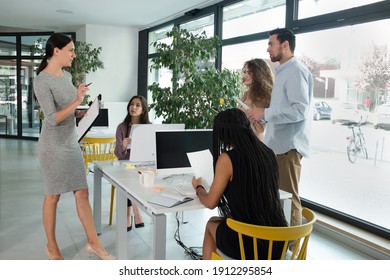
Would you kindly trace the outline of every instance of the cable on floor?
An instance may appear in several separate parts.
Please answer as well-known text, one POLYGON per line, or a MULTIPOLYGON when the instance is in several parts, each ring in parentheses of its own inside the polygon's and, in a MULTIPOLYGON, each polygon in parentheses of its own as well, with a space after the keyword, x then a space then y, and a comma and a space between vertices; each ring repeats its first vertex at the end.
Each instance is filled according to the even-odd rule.
POLYGON ((177 244, 181 246, 184 250, 185 254, 190 256, 193 260, 202 260, 202 254, 201 256, 202 247, 188 247, 181 241, 179 228, 181 223, 179 219, 179 214, 177 211, 175 215, 176 218, 177 226, 176 230, 174 234, 174 239, 176 240, 177 244))

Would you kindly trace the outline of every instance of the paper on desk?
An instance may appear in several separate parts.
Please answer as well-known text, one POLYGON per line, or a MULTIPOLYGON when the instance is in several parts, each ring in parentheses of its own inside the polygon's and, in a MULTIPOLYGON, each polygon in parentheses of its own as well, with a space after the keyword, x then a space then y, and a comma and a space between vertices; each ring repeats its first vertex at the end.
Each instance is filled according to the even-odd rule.
POLYGON ((195 152, 187 153, 187 156, 194 172, 195 178, 202 177, 202 179, 205 183, 205 187, 209 188, 210 187, 214 177, 213 166, 213 158, 211 153, 209 149, 204 150, 195 152))

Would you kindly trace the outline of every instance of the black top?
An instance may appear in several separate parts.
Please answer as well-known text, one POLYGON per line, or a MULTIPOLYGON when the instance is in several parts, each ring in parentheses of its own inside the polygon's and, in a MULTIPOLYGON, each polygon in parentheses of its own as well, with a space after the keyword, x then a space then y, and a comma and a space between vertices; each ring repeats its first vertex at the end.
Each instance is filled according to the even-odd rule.
MULTIPOLYGON (((241 176, 248 176, 248 174, 240 174, 238 167, 240 164, 240 159, 236 150, 233 149, 227 152, 227 154, 231 160, 233 168, 233 177, 232 181, 228 183, 227 187, 224 193, 231 212, 231 218, 238 221, 252 224, 255 222, 249 221, 245 218, 243 205, 248 202, 243 199, 242 190, 243 186, 238 186, 238 179, 241 176)), ((219 225, 216 232, 216 240, 217 248, 222 251, 226 255, 235 259, 241 259, 238 237, 238 234, 227 226, 226 221, 222 221, 219 225)), ((254 259, 253 250, 253 242, 251 237, 244 236, 243 240, 244 242, 245 253, 246 259, 254 259)), ((259 259, 266 259, 268 254, 268 242, 262 241, 258 241, 258 255, 259 259)), ((273 259, 279 259, 282 248, 281 244, 274 244, 273 259)))

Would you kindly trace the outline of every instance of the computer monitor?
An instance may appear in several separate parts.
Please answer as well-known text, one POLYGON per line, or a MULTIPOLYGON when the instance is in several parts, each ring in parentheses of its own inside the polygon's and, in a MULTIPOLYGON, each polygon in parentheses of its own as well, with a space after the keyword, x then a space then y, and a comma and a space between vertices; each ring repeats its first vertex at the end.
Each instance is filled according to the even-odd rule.
POLYGON ((131 126, 130 136, 131 138, 131 149, 130 156, 129 160, 133 162, 155 162, 156 146, 156 137, 155 135, 156 131, 182 130, 186 129, 184 124, 135 124, 131 126))
POLYGON ((194 152, 209 149, 212 153, 212 141, 213 143, 212 129, 189 129, 191 130, 179 131, 156 131, 156 166, 159 176, 162 175, 193 173, 192 168, 187 156, 187 152, 194 152))
POLYGON ((99 110, 99 114, 97 118, 95 120, 92 125, 94 127, 109 127, 109 122, 108 109, 104 108, 100 108, 99 110))

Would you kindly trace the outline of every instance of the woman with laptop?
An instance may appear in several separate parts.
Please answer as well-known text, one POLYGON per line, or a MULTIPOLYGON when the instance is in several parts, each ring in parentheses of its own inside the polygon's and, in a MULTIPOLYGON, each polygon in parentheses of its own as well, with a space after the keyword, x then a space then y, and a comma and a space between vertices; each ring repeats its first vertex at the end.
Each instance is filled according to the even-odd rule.
MULTIPOLYGON (((118 160, 129 160, 131 149, 130 150, 131 142, 131 137, 129 137, 132 124, 150 124, 148 113, 148 107, 146 99, 142 96, 136 95, 131 98, 127 106, 127 113, 125 118, 123 122, 118 125, 116 132, 116 143, 115 154, 118 160)), ((127 225, 127 231, 130 231, 132 228, 132 217, 131 213, 133 209, 134 214, 134 218, 135 228, 145 227, 137 205, 133 203, 128 198, 127 225)))
MULTIPOLYGON (((226 221, 228 217, 249 224, 269 226, 287 226, 287 224, 279 197, 278 182, 278 169, 275 153, 256 137, 244 112, 237 108, 233 108, 221 112, 215 117, 213 129, 213 146, 214 178, 208 193, 202 185, 202 178, 193 178, 192 184, 201 203, 211 210, 218 206, 220 217, 211 217, 206 226, 203 244, 203 259, 210 259, 212 252, 218 249, 231 258, 240 259, 240 254, 238 234, 227 226, 226 221)), ((244 239, 247 260, 253 258, 253 240, 244 239)), ((259 243, 258 250, 259 259, 267 257, 267 247, 259 243)), ((279 259, 283 247, 276 245, 273 257, 279 259)))

